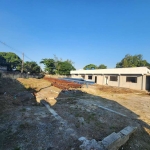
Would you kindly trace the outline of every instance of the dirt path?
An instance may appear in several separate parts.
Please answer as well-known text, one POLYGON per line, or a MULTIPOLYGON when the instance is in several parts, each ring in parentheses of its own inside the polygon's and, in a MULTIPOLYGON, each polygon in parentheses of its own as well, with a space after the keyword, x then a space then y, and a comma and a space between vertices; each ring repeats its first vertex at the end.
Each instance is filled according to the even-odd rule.
POLYGON ((8 88, 8 84, 4 85, 4 90, 7 94, 0 95, 0 123, 0 149, 4 149, 8 150, 15 149, 24 150, 28 149, 45 150, 69 150, 71 149, 78 150, 81 143, 77 139, 82 136, 88 139, 95 139, 100 142, 105 137, 113 132, 117 132, 129 125, 131 126, 138 127, 137 131, 131 138, 128 143, 121 148, 126 150, 131 149, 135 150, 150 149, 149 143, 150 143, 150 103, 150 96, 139 92, 132 90, 128 90, 124 94, 120 89, 116 92, 112 91, 109 87, 102 90, 99 89, 97 85, 86 88, 64 91, 52 86, 49 82, 42 79, 18 79, 19 82, 10 80, 9 85, 10 89, 8 88), (46 100, 50 105, 50 112, 45 106, 38 104, 42 99, 46 100), (31 98, 31 92, 35 93, 37 99, 31 98), (54 112, 60 117, 55 117, 52 112, 54 112), (19 90, 13 90, 15 86, 19 90), (62 123, 62 119, 64 123, 62 123))

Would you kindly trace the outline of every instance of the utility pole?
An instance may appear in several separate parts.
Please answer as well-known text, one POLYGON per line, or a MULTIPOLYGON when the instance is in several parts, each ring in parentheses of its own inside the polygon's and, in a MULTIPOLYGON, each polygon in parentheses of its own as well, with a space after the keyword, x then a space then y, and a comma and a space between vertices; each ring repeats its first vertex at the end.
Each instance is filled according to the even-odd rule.
POLYGON ((24 61, 24 53, 21 54, 23 55, 22 62, 22 66, 21 73, 23 73, 24 61))

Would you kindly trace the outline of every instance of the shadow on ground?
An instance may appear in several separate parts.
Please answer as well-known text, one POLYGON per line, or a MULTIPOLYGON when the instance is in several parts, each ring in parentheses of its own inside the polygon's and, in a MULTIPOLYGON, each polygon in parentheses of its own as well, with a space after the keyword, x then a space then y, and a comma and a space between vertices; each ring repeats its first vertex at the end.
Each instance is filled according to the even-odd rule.
POLYGON ((70 90, 66 91, 63 91, 59 94, 57 98, 56 97, 57 102, 52 108, 64 119, 68 121, 76 131, 78 135, 79 136, 83 136, 88 138, 89 139, 95 139, 98 141, 100 141, 105 137, 113 132, 118 132, 124 128, 129 125, 131 126, 138 127, 137 131, 131 138, 122 148, 123 149, 150 149, 150 144, 149 146, 150 138, 150 125, 143 121, 139 119, 139 115, 136 114, 113 100, 104 98, 100 96, 97 96, 83 92, 79 90, 70 90))
MULTIPOLYGON (((83 136, 89 139, 95 139, 98 141, 102 140, 105 137, 113 132, 117 132, 129 125, 131 126, 138 127, 138 129, 128 142, 123 146, 123 149, 134 149, 132 150, 150 149, 150 135, 148 134, 148 130, 150 133, 150 126, 146 123, 141 120, 138 120, 139 116, 123 106, 113 100, 104 98, 99 96, 95 96, 91 94, 86 93, 79 90, 61 91, 56 99, 56 104, 50 107, 66 122, 66 125, 62 124, 62 122, 51 114, 45 106, 36 103, 35 97, 31 94, 37 91, 34 89, 26 90, 25 87, 16 80, 8 78, 6 78, 1 81, 0 96, 0 149, 11 150, 23 150, 32 149, 43 150, 41 149, 50 150, 62 150, 79 149, 79 145, 81 144, 78 140, 79 137, 83 136), (121 114, 118 114, 107 110, 110 109, 121 114)), ((38 91, 45 90, 44 89, 38 91)))

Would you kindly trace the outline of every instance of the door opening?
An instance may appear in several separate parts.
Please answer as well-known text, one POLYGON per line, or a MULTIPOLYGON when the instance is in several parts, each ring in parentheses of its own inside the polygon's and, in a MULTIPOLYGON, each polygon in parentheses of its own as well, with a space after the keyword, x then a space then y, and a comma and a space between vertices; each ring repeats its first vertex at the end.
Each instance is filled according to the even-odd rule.
POLYGON ((108 76, 106 76, 105 79, 105 84, 108 85, 108 76))
POLYGON ((95 83, 97 83, 97 76, 95 76, 95 83))
POLYGON ((150 76, 146 76, 146 90, 150 91, 150 76))

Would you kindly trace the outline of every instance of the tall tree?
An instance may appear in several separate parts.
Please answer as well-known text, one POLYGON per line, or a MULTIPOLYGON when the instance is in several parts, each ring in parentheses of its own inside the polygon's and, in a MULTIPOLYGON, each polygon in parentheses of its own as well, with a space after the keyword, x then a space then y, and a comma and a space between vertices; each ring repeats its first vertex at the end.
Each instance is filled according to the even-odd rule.
POLYGON ((102 65, 99 65, 98 69, 107 69, 107 66, 103 65, 105 64, 100 64, 102 65))
POLYGON ((60 62, 58 63, 59 71, 58 69, 58 74, 63 75, 70 75, 70 71, 73 70, 75 70, 74 66, 69 62, 67 61, 63 61, 65 62, 60 62))
POLYGON ((6 59, 4 57, 0 56, 0 66, 2 66, 7 67, 7 71, 12 71, 11 63, 6 62, 6 59))
POLYGON ((131 67, 140 67, 145 66, 149 67, 150 65, 146 60, 143 60, 143 56, 141 54, 137 55, 133 55, 133 56, 128 54, 126 55, 125 56, 121 61, 116 64, 116 68, 120 68, 131 67))
POLYGON ((87 70, 93 70, 99 68, 97 66, 93 64, 88 64, 90 65, 87 65, 82 69, 87 70))
POLYGON ((54 59, 41 59, 43 60, 39 63, 43 63, 45 66, 45 71, 46 71, 50 74, 56 74, 65 75, 69 75, 71 70, 75 70, 74 65, 73 67, 73 63, 72 61, 68 59, 65 61, 63 61, 60 57, 60 59, 55 55, 54 54, 54 59))
POLYGON ((45 69, 45 72, 48 72, 50 74, 55 74, 56 66, 55 68, 55 63, 54 59, 41 59, 43 60, 39 63, 41 63, 45 65, 44 71, 45 69))
POLYGON ((40 66, 38 66, 38 64, 36 62, 32 61, 28 62, 30 61, 26 61, 24 64, 24 71, 26 72, 30 72, 31 74, 34 73, 40 73, 40 66))
POLYGON ((15 53, 9 52, 0 52, 0 56, 4 58, 5 58, 6 62, 9 64, 10 64, 12 69, 16 69, 16 67, 20 65, 22 61, 19 56, 18 57, 15 53))

